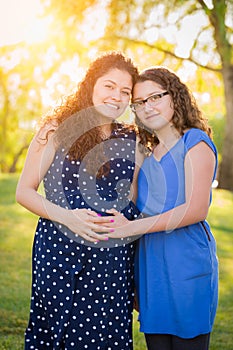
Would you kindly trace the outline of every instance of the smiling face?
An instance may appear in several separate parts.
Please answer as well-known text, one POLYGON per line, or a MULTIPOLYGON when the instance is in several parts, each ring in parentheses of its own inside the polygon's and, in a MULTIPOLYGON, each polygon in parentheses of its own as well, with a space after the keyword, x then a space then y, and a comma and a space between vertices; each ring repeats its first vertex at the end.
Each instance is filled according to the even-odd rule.
MULTIPOLYGON (((154 102, 149 100, 144 103, 143 107, 136 111, 138 117, 143 124, 148 128, 157 132, 167 127, 170 127, 172 119, 174 112, 171 98, 168 94, 159 98, 154 102)), ((166 91, 160 85, 155 82, 150 80, 148 80, 141 82, 137 83, 134 87, 133 94, 133 103, 138 102, 143 100, 147 100, 150 96, 162 93, 166 91)))
POLYGON ((115 68, 110 70, 104 75, 99 78, 96 82, 94 86, 92 100, 95 107, 103 116, 114 120, 121 116, 125 110, 129 103, 130 98, 133 84, 131 75, 127 72, 115 68))

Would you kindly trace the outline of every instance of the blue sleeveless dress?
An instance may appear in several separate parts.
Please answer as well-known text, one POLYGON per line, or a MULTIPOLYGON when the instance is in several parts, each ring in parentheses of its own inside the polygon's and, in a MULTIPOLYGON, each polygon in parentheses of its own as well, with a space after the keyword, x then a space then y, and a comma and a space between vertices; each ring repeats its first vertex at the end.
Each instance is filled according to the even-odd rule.
MULTIPOLYGON (((102 241, 96 245, 74 240, 74 234, 59 224, 40 217, 34 240, 32 265, 32 292, 30 317, 25 336, 25 350, 71 350, 75 349, 104 350, 131 350, 133 346, 132 339, 132 316, 134 293, 134 242, 115 242, 113 247, 102 241)), ((104 142, 104 151, 110 165, 110 170, 108 174, 97 179, 88 173, 83 162, 71 160, 61 152, 57 153, 44 179, 46 198, 59 205, 73 209, 78 208, 90 208, 104 215, 105 211, 113 207, 125 214, 131 220, 139 213, 133 203, 128 201, 128 196, 133 176, 135 163, 134 154, 136 136, 134 132, 118 124, 110 139, 104 142)))
MULTIPOLYGON (((218 265, 215 240, 206 221, 169 231, 146 234, 140 238, 136 259, 135 273, 140 312, 139 314, 140 330, 145 333, 156 334, 170 334, 185 338, 191 338, 201 334, 205 334, 211 331, 216 313, 218 293, 218 265)), ((187 152, 198 143, 203 141, 209 146, 216 156, 216 164, 213 181, 216 175, 217 163, 217 152, 213 143, 206 133, 198 129, 193 128, 186 132, 183 136, 168 153, 164 155, 160 161, 156 160, 153 155, 145 159, 139 174, 138 187, 138 197, 137 206, 144 213, 150 216, 165 212, 185 202, 184 158, 187 152)))

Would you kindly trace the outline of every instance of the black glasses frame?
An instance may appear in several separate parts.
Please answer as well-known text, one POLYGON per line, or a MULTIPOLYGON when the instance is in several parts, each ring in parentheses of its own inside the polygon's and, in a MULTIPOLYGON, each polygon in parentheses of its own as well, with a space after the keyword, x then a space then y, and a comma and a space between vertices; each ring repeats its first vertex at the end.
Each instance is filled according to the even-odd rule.
MULTIPOLYGON (((133 112, 136 112, 137 107, 141 106, 142 107, 144 106, 146 102, 152 98, 156 98, 158 100, 164 96, 169 94, 169 92, 167 91, 164 92, 155 94, 150 96, 145 99, 140 100, 129 105, 133 112)), ((153 102, 152 103, 153 105, 153 102)))

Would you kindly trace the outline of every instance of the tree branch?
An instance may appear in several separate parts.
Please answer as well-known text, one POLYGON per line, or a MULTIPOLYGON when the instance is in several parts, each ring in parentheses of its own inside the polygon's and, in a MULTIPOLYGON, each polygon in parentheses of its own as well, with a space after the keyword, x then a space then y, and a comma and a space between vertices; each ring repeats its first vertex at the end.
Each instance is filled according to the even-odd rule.
POLYGON ((175 53, 160 47, 161 46, 153 45, 141 40, 131 39, 130 38, 116 35, 112 35, 111 37, 104 37, 103 40, 109 40, 114 38, 117 40, 124 40, 125 42, 129 42, 138 45, 145 46, 152 49, 155 49, 167 55, 177 59, 179 60, 188 61, 193 63, 200 67, 217 73, 221 73, 221 68, 215 68, 207 65, 203 65, 199 62, 195 60, 191 57, 187 58, 183 58, 176 55, 175 53))
POLYGON ((197 1, 201 6, 205 12, 210 11, 210 10, 204 1, 205 0, 197 0, 197 1))

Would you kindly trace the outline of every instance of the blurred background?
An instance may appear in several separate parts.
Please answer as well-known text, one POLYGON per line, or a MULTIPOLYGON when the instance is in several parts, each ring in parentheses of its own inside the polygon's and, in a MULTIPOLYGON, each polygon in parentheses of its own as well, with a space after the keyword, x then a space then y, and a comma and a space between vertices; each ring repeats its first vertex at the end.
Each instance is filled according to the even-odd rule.
POLYGON ((170 0, 166 1, 146 0, 25 0, 0 0, 0 148, 0 172, 4 173, 8 172, 12 173, 21 170, 27 148, 35 125, 39 118, 47 113, 61 101, 62 96, 69 94, 76 88, 91 60, 104 51, 113 50, 120 50, 133 59, 140 69, 153 65, 165 65, 174 70, 193 91, 205 115, 209 120, 214 130, 214 140, 220 153, 219 186, 233 191, 233 46, 233 0, 170 0))
MULTIPOLYGON (((214 141, 219 151, 219 163, 217 189, 214 190, 213 203, 209 218, 218 242, 220 259, 221 301, 217 318, 217 325, 211 345, 211 349, 232 349, 233 319, 233 264, 231 259, 233 246, 233 96, 233 0, 81 0, 0 0, 0 220, 1 263, 0 268, 0 349, 23 349, 23 334, 29 312, 31 248, 36 218, 15 203, 14 194, 19 173, 22 169, 28 147, 38 121, 60 104, 64 96, 72 93, 83 76, 90 62, 103 52, 111 50, 120 50, 133 60, 140 70, 153 65, 164 65, 174 70, 193 92, 205 116, 209 120, 214 132, 214 141)), ((135 331, 136 342, 135 349, 142 350, 146 347, 143 338, 135 331)), ((129 112, 125 118, 132 118, 129 112)))

